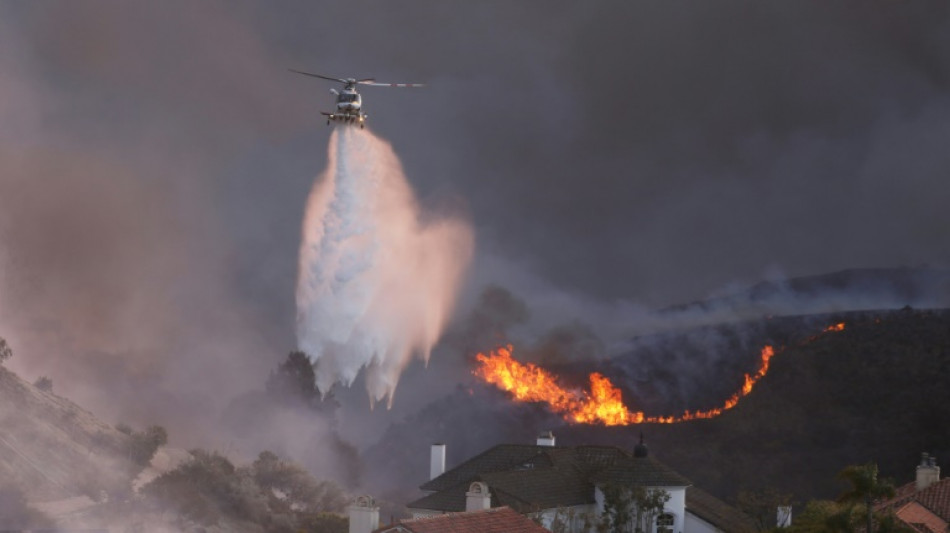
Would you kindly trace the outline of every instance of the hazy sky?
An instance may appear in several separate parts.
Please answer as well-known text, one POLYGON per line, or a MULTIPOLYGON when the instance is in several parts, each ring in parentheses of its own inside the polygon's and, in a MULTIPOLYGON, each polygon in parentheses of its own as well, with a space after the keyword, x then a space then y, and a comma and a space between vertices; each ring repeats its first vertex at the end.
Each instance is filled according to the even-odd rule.
POLYGON ((413 186, 425 203, 467 211, 477 230, 476 259, 465 292, 475 295, 485 283, 500 283, 531 301, 531 287, 551 286, 584 300, 666 305, 698 299, 727 287, 778 275, 795 276, 848 268, 950 264, 950 150, 950 3, 845 1, 523 2, 210 2, 87 1, 0 2, 0 323, 15 349, 32 346, 36 372, 51 372, 63 359, 123 361, 134 375, 148 376, 169 351, 181 351, 186 378, 223 359, 234 362, 233 375, 215 378, 251 384, 293 346, 294 290, 301 217, 314 178, 325 166, 329 129, 318 112, 332 108, 331 83, 288 73, 288 67, 330 75, 429 84, 424 90, 365 88, 364 105, 374 131, 393 145, 413 186), (28 341, 27 327, 44 341, 28 341), (163 357, 118 355, 153 352, 163 357))

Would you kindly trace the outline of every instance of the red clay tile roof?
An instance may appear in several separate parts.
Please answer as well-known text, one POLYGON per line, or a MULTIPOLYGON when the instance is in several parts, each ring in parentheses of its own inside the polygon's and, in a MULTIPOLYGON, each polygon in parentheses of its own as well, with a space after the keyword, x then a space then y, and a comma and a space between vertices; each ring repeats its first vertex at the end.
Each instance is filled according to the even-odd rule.
POLYGON ((916 529, 934 533, 944 533, 947 529, 947 521, 941 518, 916 501, 911 501, 899 509, 895 512, 896 516, 906 523, 911 525, 916 529))
POLYGON ((916 491, 914 481, 895 490, 896 496, 892 499, 875 506, 881 510, 895 510, 914 500, 944 520, 950 522, 950 478, 943 478, 922 491, 916 491))
POLYGON ((500 507, 486 510, 464 513, 452 513, 417 519, 405 520, 393 525, 387 526, 378 529, 373 533, 549 533, 546 529, 507 507, 500 507))

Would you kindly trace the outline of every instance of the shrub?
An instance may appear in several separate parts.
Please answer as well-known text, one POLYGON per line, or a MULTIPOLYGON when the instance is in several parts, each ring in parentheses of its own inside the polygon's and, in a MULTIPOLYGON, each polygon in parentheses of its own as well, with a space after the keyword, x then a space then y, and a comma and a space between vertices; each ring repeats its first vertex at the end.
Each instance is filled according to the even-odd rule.
POLYGON ((53 388, 53 384, 52 379, 46 376, 42 376, 36 380, 33 385, 38 389, 45 392, 52 392, 53 388))
POLYGON ((143 494, 156 498, 166 506, 175 509, 184 516, 204 525, 215 524, 222 515, 257 522, 267 517, 267 500, 245 470, 238 469, 226 458, 214 452, 196 449, 191 451, 192 458, 175 469, 158 477, 142 489, 143 494))
POLYGON ((141 489, 141 494, 164 509, 179 513, 179 516, 206 526, 217 523, 223 518, 248 521, 263 527, 269 533, 292 533, 296 531, 346 531, 347 518, 324 511, 342 509, 347 498, 334 483, 317 481, 305 470, 296 464, 283 461, 272 452, 262 452, 250 467, 236 467, 226 458, 217 453, 199 450, 191 450, 192 458, 175 469, 160 476, 141 489))
POLYGON ((6 340, 0 337, 0 363, 9 358, 13 356, 12 350, 7 343, 6 340))
POLYGON ((167 443, 167 431, 161 426, 151 426, 143 432, 135 432, 131 433, 130 448, 129 450, 130 460, 134 463, 141 466, 147 466, 150 462, 159 447, 167 443))
POLYGON ((271 497, 272 506, 291 509, 309 513, 342 511, 346 503, 346 496, 338 485, 330 481, 318 481, 306 470, 297 464, 280 460, 276 455, 268 451, 259 453, 259 457, 252 465, 251 472, 255 482, 266 493, 273 496, 275 490, 286 496, 281 500, 271 497))

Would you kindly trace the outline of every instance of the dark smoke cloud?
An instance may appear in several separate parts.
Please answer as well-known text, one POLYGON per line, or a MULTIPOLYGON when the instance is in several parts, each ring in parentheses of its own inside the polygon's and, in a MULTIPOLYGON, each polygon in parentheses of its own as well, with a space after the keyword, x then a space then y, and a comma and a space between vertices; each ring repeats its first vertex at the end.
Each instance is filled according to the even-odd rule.
MULTIPOLYGON (((328 83, 289 74, 287 68, 430 84, 425 90, 365 89, 372 130, 392 143, 420 197, 463 198, 477 227, 478 249, 460 316, 466 317, 487 285, 508 287, 529 305, 530 318, 510 331, 534 343, 555 326, 575 325, 550 338, 554 357, 608 353, 649 307, 687 302, 767 277, 790 277, 852 268, 950 264, 946 142, 950 131, 950 7, 941 2, 694 2, 678 3, 552 2, 404 3, 382 2, 117 2, 3 3, 0 12, 0 324, 17 353, 9 364, 30 374, 52 373, 58 390, 100 400, 90 406, 146 424, 164 416, 198 435, 203 424, 184 420, 257 386, 293 345, 293 290, 305 195, 323 166, 329 134, 318 113, 331 105, 328 83), (111 390, 129 394, 127 401, 106 400, 111 390)), ((395 404, 424 405, 425 390, 403 387, 395 404)), ((435 351, 430 375, 438 375, 442 347, 435 351)))

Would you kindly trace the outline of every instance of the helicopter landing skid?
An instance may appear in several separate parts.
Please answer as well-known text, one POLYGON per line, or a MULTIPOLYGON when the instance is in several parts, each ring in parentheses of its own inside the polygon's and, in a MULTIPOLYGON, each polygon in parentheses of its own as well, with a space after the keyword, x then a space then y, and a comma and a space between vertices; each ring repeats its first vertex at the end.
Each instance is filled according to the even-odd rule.
POLYGON ((332 122, 339 122, 344 124, 359 125, 362 130, 365 125, 365 120, 368 115, 362 114, 357 115, 345 114, 338 114, 322 112, 327 118, 327 126, 332 122))

